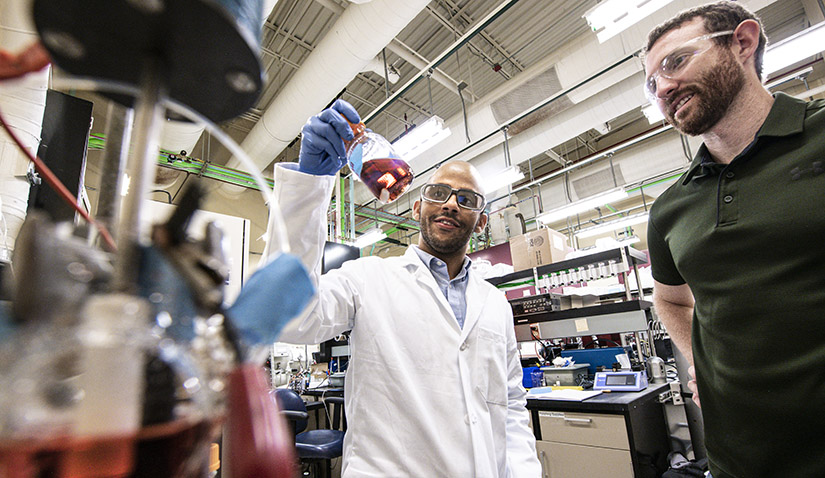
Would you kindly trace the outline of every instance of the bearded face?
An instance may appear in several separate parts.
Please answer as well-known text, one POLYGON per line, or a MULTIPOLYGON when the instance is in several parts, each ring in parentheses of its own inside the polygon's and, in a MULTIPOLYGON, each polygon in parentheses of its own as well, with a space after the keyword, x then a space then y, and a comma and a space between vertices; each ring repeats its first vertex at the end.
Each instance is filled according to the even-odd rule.
POLYGON ((721 48, 718 62, 707 67, 704 71, 699 74, 698 78, 670 96, 671 100, 663 108, 667 121, 682 133, 693 136, 700 135, 708 131, 724 117, 745 83, 745 75, 742 65, 738 64, 729 49, 721 48), (672 103, 678 101, 677 105, 672 103))
POLYGON ((478 222, 479 218, 477 213, 469 214, 464 214, 460 211, 437 208, 432 213, 430 208, 422 208, 420 223, 421 227, 420 231, 424 242, 434 251, 446 255, 450 255, 465 251, 470 238, 478 222), (425 211, 431 212, 425 216, 425 211))

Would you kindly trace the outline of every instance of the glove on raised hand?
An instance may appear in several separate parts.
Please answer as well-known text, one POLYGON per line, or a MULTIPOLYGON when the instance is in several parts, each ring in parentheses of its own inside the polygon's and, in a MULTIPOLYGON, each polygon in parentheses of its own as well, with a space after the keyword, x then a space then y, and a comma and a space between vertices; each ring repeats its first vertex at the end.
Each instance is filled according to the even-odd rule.
POLYGON ((352 105, 339 98, 331 107, 310 118, 302 129, 301 149, 299 156, 299 171, 315 175, 334 175, 346 162, 345 148, 343 140, 352 140, 354 136, 351 128, 347 122, 360 123, 360 117, 352 105))

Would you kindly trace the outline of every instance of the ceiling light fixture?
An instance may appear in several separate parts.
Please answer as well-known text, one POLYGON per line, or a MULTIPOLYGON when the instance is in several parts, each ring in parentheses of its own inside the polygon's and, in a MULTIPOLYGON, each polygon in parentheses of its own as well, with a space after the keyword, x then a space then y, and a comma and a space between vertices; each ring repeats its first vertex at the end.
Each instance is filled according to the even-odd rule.
POLYGON ((376 228, 368 231, 363 234, 354 241, 353 246, 354 246, 360 249, 373 244, 377 242, 386 238, 388 236, 381 229, 376 228))
POLYGON ((511 166, 507 168, 485 179, 485 180, 482 186, 486 194, 490 194, 500 189, 524 178, 524 174, 518 166, 511 166))
POLYGON ((777 43, 768 48, 764 55, 763 66, 763 75, 766 76, 809 57, 813 56, 823 51, 825 44, 825 20, 777 43))
POLYGON ((392 143, 393 147, 398 155, 404 160, 409 161, 423 152, 449 136, 451 133, 450 129, 444 125, 444 120, 437 116, 433 116, 421 124, 416 126, 392 143))
POLYGON ((643 223, 648 221, 648 212, 625 217, 615 220, 577 231, 574 235, 580 238, 586 238, 596 236, 605 233, 643 223))
POLYGON ((599 206, 628 197, 628 193, 621 188, 615 188, 593 196, 571 203, 565 205, 542 214, 537 217, 537 220, 545 224, 549 224, 565 218, 593 208, 599 206))
POLYGON ((599 43, 602 43, 628 28, 667 4, 673 0, 607 0, 600 3, 586 13, 584 17, 597 36, 599 43))

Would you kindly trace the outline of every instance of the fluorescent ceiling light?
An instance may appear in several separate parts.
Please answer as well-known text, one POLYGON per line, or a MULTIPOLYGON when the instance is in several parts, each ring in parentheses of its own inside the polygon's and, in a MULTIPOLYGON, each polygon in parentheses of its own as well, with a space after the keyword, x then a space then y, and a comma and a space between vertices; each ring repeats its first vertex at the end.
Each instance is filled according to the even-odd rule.
POLYGON ((597 35, 598 41, 602 43, 612 37, 635 24, 672 1, 673 0, 607 0, 600 3, 585 14, 584 17, 597 35))
POLYGON ((385 233, 379 229, 373 229, 368 231, 356 239, 353 244, 356 247, 360 249, 373 244, 387 237, 386 233, 385 233))
POLYGON ((415 127, 392 143, 393 148, 400 157, 406 161, 410 160, 436 144, 451 135, 450 129, 444 125, 444 120, 437 116, 432 116, 423 123, 415 127))
POLYGON ((653 104, 650 104, 642 108, 642 113, 646 116, 648 120, 651 125, 658 123, 665 120, 665 118, 658 106, 653 104))
POLYGON ((821 22, 777 43, 768 48, 764 56, 763 65, 763 75, 766 76, 804 59, 815 55, 821 52, 825 49, 825 22, 821 22))
POLYGON ((511 166, 499 172, 492 176, 486 178, 482 186, 485 192, 489 194, 524 178, 523 172, 516 166, 511 166))
POLYGON ((611 221, 588 228, 580 230, 574 234, 576 237, 583 238, 591 237, 616 230, 647 222, 648 218, 648 212, 638 214, 611 221))
POLYGON ((548 224, 596 207, 625 198, 629 195, 621 188, 616 188, 560 207, 538 216, 536 219, 543 223, 548 224))

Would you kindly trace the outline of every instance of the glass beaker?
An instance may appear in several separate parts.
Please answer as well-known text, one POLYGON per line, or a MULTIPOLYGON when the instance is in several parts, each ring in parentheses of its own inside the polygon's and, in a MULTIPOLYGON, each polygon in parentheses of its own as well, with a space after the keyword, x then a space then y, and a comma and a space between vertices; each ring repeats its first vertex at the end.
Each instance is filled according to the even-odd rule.
POLYGON ((544 386, 544 372, 540 370, 534 370, 531 374, 532 387, 539 387, 544 386))
POLYGON ((350 168, 353 172, 368 188, 377 199, 385 204, 392 202, 404 193, 413 181, 414 175, 408 163, 399 157, 389 142, 382 136, 367 130, 364 123, 353 124, 349 123, 354 135, 353 141, 345 141, 347 161, 350 168))

